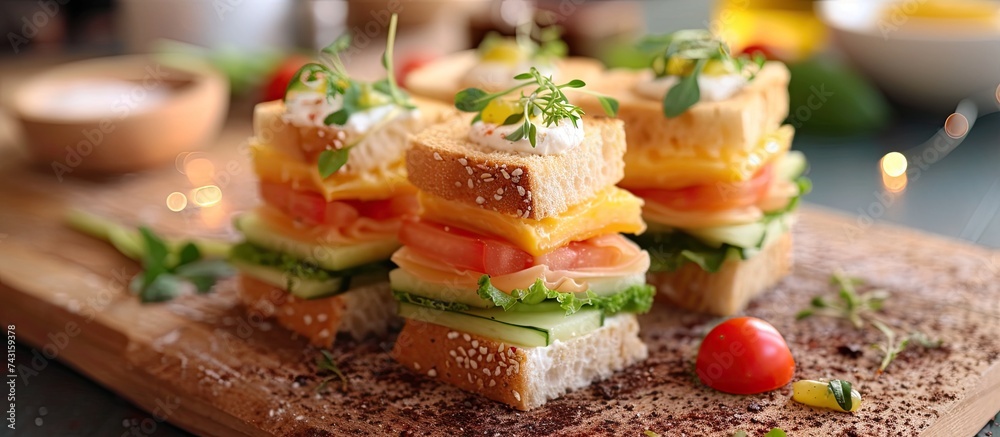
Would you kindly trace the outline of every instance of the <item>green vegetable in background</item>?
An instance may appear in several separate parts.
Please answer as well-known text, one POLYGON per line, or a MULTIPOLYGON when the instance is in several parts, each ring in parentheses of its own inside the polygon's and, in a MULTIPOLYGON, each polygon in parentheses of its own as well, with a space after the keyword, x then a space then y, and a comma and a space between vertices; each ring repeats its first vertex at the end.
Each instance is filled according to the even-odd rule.
POLYGON ((788 123, 800 131, 822 134, 839 134, 843 135, 869 133, 881 129, 888 123, 890 116, 890 107, 880 91, 863 77, 849 68, 831 60, 819 58, 812 58, 801 62, 787 65, 791 72, 791 80, 789 85, 790 101, 788 123))
POLYGON ((223 260, 230 252, 230 245, 224 242, 204 240, 165 240, 144 226, 136 230, 122 226, 100 217, 81 211, 71 211, 66 218, 68 225, 78 231, 109 242, 124 255, 142 263, 143 271, 131 280, 130 289, 143 302, 162 302, 177 297, 189 286, 199 293, 207 293, 218 280, 234 273, 232 267, 223 260))

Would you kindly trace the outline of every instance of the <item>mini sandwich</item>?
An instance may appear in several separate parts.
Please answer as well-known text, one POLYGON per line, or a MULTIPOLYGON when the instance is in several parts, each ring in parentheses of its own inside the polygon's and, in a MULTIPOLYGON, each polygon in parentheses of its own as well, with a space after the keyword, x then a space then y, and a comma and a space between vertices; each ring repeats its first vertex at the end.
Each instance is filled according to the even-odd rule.
POLYGON ((515 74, 534 68, 558 81, 564 78, 577 78, 585 81, 598 78, 603 70, 602 64, 594 59, 578 57, 566 58, 566 44, 559 39, 559 29, 554 27, 539 29, 532 27, 533 23, 529 22, 527 26, 518 26, 518 37, 505 37, 495 33, 487 34, 477 49, 459 52, 442 58, 415 70, 406 76, 404 86, 415 95, 451 103, 458 90, 476 88, 489 92, 498 92, 517 85, 513 78, 515 74), (537 34, 538 42, 532 39, 532 33, 537 34))
POLYGON ((299 71, 288 90, 284 100, 258 104, 254 114, 254 136, 251 140, 254 169, 260 180, 261 206, 236 218, 235 225, 246 239, 232 250, 231 260, 239 270, 240 297, 251 310, 276 319, 284 327, 308 338, 313 344, 329 348, 340 331, 357 338, 384 333, 396 310, 387 281, 390 255, 401 246, 396 237, 403 219, 417 211, 415 188, 406 181, 404 158, 407 136, 439 120, 443 111, 455 112, 443 105, 412 100, 394 85, 391 66, 393 37, 396 19, 393 15, 387 52, 389 78, 371 84, 348 76, 337 54, 348 47, 351 39, 343 37, 323 51, 327 63, 308 64, 299 71))
MULTIPOLYGON (((603 79, 598 89, 621 100, 620 119, 625 122, 628 144, 625 175, 620 185, 646 200, 643 213, 650 230, 634 238, 652 257, 649 281, 658 287, 659 294, 686 309, 727 316, 743 309, 750 299, 775 284, 790 271, 792 247, 790 229, 799 197, 810 189, 808 180, 802 177, 807 165, 802 153, 789 151, 794 128, 782 124, 787 114, 789 72, 781 63, 731 56, 726 45, 707 32, 692 30, 646 39, 641 46, 655 55, 651 71, 635 72, 611 71, 603 79)), ((580 102, 586 111, 599 106, 597 100, 580 102)))
MULTIPOLYGON (((459 118, 427 129, 413 138, 407 156, 409 179, 419 190, 421 217, 404 222, 399 236, 404 246, 391 257, 399 267, 390 273, 392 289, 400 304, 399 312, 406 320, 393 351, 393 357, 410 370, 526 411, 572 390, 582 388, 646 357, 648 351, 637 335, 639 328, 635 314, 649 310, 655 290, 644 282, 649 255, 618 232, 641 233, 645 228, 641 218, 642 200, 614 186, 623 177, 624 131, 621 121, 608 118, 583 118, 581 109, 569 103, 562 89, 583 87, 579 79, 558 86, 534 68, 517 76, 518 89, 509 93, 488 94, 478 89, 465 90, 454 97, 459 110, 478 113, 473 120, 459 118)), ((604 98, 611 114, 618 104, 604 98)))

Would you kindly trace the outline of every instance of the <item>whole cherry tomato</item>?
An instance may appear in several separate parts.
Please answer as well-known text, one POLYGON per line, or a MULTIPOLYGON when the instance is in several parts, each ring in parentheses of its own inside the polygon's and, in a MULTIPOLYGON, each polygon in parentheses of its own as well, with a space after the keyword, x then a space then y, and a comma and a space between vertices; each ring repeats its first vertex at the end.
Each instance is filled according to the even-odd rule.
POLYGON ((751 317, 738 317, 726 320, 711 330, 702 342, 697 356, 696 373, 704 384, 719 391, 735 394, 754 394, 774 390, 788 384, 792 379, 795 369, 795 363, 787 344, 779 332, 771 325, 763 320, 751 317))

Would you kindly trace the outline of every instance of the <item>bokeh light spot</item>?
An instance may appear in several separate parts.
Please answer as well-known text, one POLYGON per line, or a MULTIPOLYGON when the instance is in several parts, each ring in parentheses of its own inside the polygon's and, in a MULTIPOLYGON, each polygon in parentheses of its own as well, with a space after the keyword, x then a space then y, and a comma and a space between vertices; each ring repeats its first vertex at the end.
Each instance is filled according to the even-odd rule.
POLYGON ((207 185, 195 189, 191 194, 192 201, 197 205, 201 207, 209 207, 218 204, 222 199, 222 192, 220 188, 214 185, 207 185))
POLYGON ((881 159, 881 166, 886 175, 893 177, 897 177, 904 174, 907 168, 907 160, 905 156, 898 152, 890 152, 881 159))
POLYGON ((947 117, 944 127, 945 132, 950 138, 957 139, 962 137, 967 134, 969 127, 969 121, 965 116, 959 113, 953 113, 947 117))
POLYGON ((177 192, 171 192, 166 198, 166 204, 167 208, 175 212, 183 211, 186 207, 188 202, 187 197, 183 193, 177 192))

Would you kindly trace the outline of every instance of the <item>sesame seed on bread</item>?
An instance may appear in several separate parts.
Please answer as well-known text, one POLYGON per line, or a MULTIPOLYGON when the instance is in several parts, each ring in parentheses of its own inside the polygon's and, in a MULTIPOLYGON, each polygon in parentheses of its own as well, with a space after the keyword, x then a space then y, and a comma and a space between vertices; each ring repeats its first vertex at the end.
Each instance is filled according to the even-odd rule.
POLYGON ((538 219, 557 216, 573 206, 592 199, 601 191, 617 183, 622 179, 624 170, 625 132, 621 121, 602 117, 591 117, 583 120, 585 139, 579 147, 559 155, 543 155, 493 150, 468 140, 469 118, 462 117, 428 128, 411 138, 411 145, 406 158, 409 181, 419 189, 443 199, 461 202, 515 217, 538 219))

